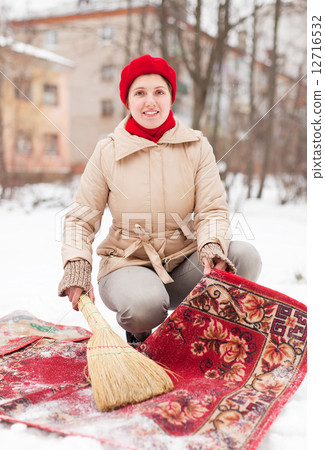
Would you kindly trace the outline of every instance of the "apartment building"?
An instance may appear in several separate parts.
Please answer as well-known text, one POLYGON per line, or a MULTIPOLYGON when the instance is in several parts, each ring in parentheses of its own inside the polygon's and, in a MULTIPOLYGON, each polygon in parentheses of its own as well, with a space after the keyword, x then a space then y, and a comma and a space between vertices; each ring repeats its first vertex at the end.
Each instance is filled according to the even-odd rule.
POLYGON ((2 78, 1 83, 1 99, 0 103, 2 123, 2 141, 5 166, 10 179, 14 178, 16 183, 28 181, 50 180, 63 176, 70 171, 70 144, 67 138, 70 126, 69 99, 68 81, 70 72, 74 66, 73 62, 54 53, 28 44, 0 37, 2 78))

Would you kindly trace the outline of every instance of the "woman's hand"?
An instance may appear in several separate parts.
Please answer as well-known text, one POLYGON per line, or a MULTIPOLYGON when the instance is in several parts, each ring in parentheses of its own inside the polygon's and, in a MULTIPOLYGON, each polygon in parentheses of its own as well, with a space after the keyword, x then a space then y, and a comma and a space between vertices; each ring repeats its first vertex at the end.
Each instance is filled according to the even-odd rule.
POLYGON ((208 276, 213 268, 221 270, 227 270, 227 262, 220 257, 223 253, 221 247, 216 243, 206 243, 202 248, 200 254, 200 259, 204 269, 204 276, 208 276))
POLYGON ((206 257, 202 258, 202 261, 204 265, 204 276, 208 276, 213 268, 215 268, 221 270, 226 270, 227 266, 227 264, 226 262, 222 260, 217 258, 215 263, 213 264, 215 265, 211 265, 211 263, 206 257))
MULTIPOLYGON (((69 300, 72 304, 72 308, 77 311, 78 311, 78 302, 82 293, 85 290, 77 286, 73 286, 66 289, 65 294, 68 296, 69 300)), ((94 303, 95 299, 92 283, 89 290, 87 294, 94 303)))

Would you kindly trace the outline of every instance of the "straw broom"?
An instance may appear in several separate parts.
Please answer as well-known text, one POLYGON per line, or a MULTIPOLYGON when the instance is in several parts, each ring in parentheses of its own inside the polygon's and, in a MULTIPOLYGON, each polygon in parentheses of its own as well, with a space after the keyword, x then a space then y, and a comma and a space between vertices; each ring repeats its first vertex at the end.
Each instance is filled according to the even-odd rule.
POLYGON ((104 319, 94 304, 87 295, 81 294, 78 306, 86 319, 93 333, 87 345, 87 359, 89 376, 95 402, 99 411, 109 411, 126 405, 143 401, 172 390, 173 384, 170 378, 162 367, 152 360, 145 356, 129 345, 115 333, 104 319))

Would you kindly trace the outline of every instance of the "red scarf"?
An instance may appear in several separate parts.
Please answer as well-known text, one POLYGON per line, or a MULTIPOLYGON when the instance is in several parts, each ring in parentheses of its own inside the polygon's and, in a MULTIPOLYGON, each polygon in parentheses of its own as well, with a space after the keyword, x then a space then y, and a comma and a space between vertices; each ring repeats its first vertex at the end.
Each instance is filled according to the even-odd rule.
POLYGON ((135 121, 133 117, 130 118, 127 123, 125 128, 129 133, 152 141, 156 143, 163 135, 167 131, 175 126, 175 120, 171 109, 170 112, 166 120, 163 124, 156 128, 149 129, 142 126, 135 121))

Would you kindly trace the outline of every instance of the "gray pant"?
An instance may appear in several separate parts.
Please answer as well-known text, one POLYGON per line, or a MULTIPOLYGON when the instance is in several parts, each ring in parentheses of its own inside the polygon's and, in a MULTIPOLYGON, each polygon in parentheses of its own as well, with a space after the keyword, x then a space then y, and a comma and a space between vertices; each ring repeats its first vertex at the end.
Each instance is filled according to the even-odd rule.
MULTIPOLYGON (((107 307, 117 313, 117 321, 121 327, 135 335, 141 340, 145 337, 147 332, 164 321, 168 314, 168 309, 175 309, 191 291, 203 276, 203 267, 199 261, 197 251, 191 255, 170 273, 175 282, 165 285, 160 279, 153 269, 141 266, 131 266, 119 269, 107 275, 100 280, 99 285, 100 296, 107 307)), ((262 264, 260 256, 255 247, 248 243, 239 241, 231 241, 228 256, 236 267, 238 275, 255 282, 260 274, 262 264)))

